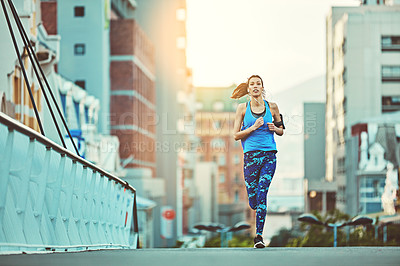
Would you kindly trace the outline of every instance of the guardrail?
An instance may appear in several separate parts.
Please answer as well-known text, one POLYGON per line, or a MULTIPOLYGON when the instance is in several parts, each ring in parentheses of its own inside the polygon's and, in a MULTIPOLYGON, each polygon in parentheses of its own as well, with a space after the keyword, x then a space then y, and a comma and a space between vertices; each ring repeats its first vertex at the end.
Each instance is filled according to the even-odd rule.
POLYGON ((136 190, 126 182, 76 155, 55 143, 28 127, 0 112, 0 251, 38 251, 42 250, 63 251, 114 248, 137 248, 138 238, 138 231, 136 201, 136 190))

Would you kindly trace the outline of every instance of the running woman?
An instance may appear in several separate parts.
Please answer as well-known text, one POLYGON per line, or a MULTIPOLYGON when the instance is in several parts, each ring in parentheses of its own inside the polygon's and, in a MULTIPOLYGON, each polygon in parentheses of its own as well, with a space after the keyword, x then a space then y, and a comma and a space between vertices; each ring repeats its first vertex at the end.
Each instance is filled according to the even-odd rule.
POLYGON ((244 156, 244 178, 250 207, 256 211, 256 236, 254 239, 254 248, 264 248, 265 246, 262 236, 267 210, 267 195, 276 167, 276 144, 274 138, 274 133, 282 137, 284 128, 282 117, 279 112, 277 104, 272 102, 267 102, 264 98, 265 93, 261 77, 257 75, 253 75, 244 83, 240 84, 233 92, 231 98, 238 99, 245 95, 249 95, 251 99, 249 102, 239 104, 237 108, 234 126, 234 137, 235 141, 241 140, 244 156))

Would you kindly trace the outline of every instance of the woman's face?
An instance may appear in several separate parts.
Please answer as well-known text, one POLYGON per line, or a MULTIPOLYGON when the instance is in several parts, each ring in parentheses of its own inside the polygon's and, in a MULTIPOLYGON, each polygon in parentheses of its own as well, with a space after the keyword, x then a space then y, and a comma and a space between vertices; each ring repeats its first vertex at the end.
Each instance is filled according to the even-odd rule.
POLYGON ((263 88, 261 79, 257 77, 254 77, 250 79, 248 84, 249 90, 250 95, 254 97, 261 95, 262 95, 263 88))

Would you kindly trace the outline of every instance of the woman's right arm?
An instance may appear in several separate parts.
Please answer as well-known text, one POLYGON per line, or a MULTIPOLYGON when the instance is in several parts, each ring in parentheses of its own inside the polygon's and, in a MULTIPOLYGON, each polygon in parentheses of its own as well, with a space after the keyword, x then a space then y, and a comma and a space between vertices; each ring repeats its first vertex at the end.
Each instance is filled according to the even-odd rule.
POLYGON ((264 121, 263 121, 262 117, 256 120, 255 124, 254 124, 248 128, 240 132, 240 128, 242 124, 245 110, 246 109, 246 105, 247 104, 243 103, 238 105, 236 112, 235 120, 234 125, 233 136, 235 140, 235 141, 240 140, 247 137, 248 135, 258 128, 263 125, 264 121))

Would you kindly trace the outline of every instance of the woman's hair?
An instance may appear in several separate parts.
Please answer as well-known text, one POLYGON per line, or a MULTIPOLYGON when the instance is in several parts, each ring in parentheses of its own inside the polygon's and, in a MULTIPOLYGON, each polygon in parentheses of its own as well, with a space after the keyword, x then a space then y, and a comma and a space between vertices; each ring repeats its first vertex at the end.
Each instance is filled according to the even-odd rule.
MULTIPOLYGON (((261 81, 262 87, 264 87, 262 78, 258 75, 253 75, 248 78, 246 83, 242 83, 237 86, 233 92, 231 96, 231 98, 236 99, 238 99, 246 95, 248 95, 248 91, 247 91, 249 84, 250 79, 255 77, 260 79, 261 81)), ((264 99, 265 97, 265 91, 263 88, 262 95, 264 99)))

